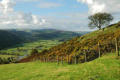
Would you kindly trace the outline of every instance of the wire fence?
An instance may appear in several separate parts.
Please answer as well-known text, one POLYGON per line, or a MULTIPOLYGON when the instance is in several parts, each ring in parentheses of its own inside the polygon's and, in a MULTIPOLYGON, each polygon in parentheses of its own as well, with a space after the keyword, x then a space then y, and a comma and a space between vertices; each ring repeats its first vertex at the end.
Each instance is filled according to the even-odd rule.
POLYGON ((63 64, 65 61, 65 63, 67 62, 69 64, 76 64, 90 61, 100 57, 105 53, 116 53, 116 56, 120 56, 119 49, 120 51, 120 38, 117 38, 113 39, 109 41, 98 41, 98 42, 97 44, 86 49, 82 49, 80 53, 77 55, 76 53, 74 56, 69 54, 63 55, 64 54, 60 55, 55 56, 57 55, 48 56, 50 55, 45 56, 47 55, 40 56, 39 58, 34 58, 34 60, 40 60, 42 62, 57 62, 59 64, 63 64))

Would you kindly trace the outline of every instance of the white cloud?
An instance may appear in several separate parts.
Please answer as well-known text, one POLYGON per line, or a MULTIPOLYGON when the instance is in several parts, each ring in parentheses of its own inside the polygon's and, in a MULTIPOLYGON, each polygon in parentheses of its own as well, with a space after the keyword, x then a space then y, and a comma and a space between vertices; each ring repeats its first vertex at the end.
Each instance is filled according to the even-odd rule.
POLYGON ((15 2, 11 0, 3 0, 1 1, 0 2, 0 22, 1 26, 2 26, 6 27, 4 26, 9 27, 11 24, 11 26, 15 25, 17 27, 21 27, 21 26, 25 27, 34 26, 40 26, 45 23, 45 20, 40 18, 39 16, 28 13, 20 12, 15 12, 13 6, 14 8, 15 2))
POLYGON ((8 0, 2 0, 0 3, 0 7, 3 14, 7 14, 8 13, 13 12, 13 6, 16 4, 12 1, 8 0))
POLYGON ((32 15, 32 20, 34 21, 31 21, 35 24, 37 24, 41 25, 47 22, 46 21, 45 19, 39 19, 36 15, 32 15), (41 21, 41 22, 40 23, 40 21, 41 21))
POLYGON ((108 12, 113 13, 120 12, 119 7, 120 9, 120 0, 77 0, 78 2, 82 2, 87 4, 89 8, 89 12, 92 14, 99 12, 108 12))
POLYGON ((53 15, 54 16, 46 16, 47 22, 44 26, 44 28, 51 28, 63 30, 74 31, 87 31, 90 29, 87 27, 88 23, 88 19, 87 21, 88 14, 86 13, 66 13, 62 12, 64 13, 57 14, 57 17, 53 15))

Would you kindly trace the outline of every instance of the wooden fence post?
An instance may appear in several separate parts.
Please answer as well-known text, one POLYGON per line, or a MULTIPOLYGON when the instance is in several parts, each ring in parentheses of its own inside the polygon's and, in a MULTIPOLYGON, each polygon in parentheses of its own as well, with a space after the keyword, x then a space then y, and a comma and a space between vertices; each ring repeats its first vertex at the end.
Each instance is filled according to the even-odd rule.
POLYGON ((48 62, 48 57, 46 57, 46 62, 48 62))
POLYGON ((69 65, 69 53, 67 56, 67 61, 69 65))
POLYGON ((84 49, 85 61, 86 63, 87 61, 87 56, 85 51, 84 49))
POLYGON ((118 44, 118 40, 119 39, 115 38, 116 49, 116 53, 118 57, 119 55, 119 49, 118 44))
POLYGON ((44 56, 44 62, 46 62, 46 58, 44 56))
POLYGON ((63 64, 63 56, 61 56, 61 64, 63 64))
POLYGON ((48 63, 49 61, 49 56, 48 58, 48 63))
POLYGON ((75 54, 75 64, 77 64, 77 56, 75 54))
POLYGON ((57 64, 59 64, 59 56, 57 56, 57 64))
POLYGON ((98 41, 98 47, 99 55, 99 59, 101 57, 101 53, 100 44, 98 41))
POLYGON ((44 57, 42 55, 42 62, 44 62, 44 57))

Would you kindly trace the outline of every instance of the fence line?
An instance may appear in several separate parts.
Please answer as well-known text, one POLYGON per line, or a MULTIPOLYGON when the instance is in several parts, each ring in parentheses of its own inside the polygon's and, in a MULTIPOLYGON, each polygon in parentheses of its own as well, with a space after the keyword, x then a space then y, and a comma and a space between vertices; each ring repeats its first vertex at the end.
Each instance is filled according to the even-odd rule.
POLYGON ((94 53, 94 57, 96 58, 99 57, 100 58, 104 52, 105 54, 106 50, 108 52, 114 52, 112 51, 116 52, 116 56, 120 56, 119 49, 120 51, 120 39, 116 38, 110 41, 104 41, 102 42, 98 41, 97 45, 92 46, 93 47, 88 49, 83 49, 83 53, 79 55, 79 56, 75 54, 75 55, 71 57, 68 53, 66 56, 60 55, 59 55, 55 58, 49 57, 45 57, 45 56, 41 58, 41 56, 39 60, 41 60, 43 62, 57 62, 57 64, 64 64, 62 63, 67 62, 69 64, 74 64, 72 63, 77 64, 81 62, 86 62, 91 60, 92 59, 87 57, 89 57, 89 53, 94 53), (78 59, 83 56, 83 60, 82 61, 78 59), (96 50, 92 49, 92 48, 96 47, 97 46, 97 50, 95 49, 96 50), (107 47, 108 51, 106 49, 107 47), (95 56, 96 54, 97 56, 98 57, 95 56), (91 49, 93 50, 90 50, 91 49))

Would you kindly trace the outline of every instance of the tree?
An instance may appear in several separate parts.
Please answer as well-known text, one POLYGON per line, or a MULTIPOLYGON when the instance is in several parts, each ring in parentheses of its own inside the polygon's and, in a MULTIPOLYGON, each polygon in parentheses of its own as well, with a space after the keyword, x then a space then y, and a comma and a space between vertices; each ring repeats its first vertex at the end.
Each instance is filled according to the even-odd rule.
POLYGON ((32 49, 31 54, 33 55, 34 54, 38 54, 38 50, 36 49, 32 49))
POLYGON ((89 16, 88 19, 90 20, 89 27, 91 28, 95 28, 96 27, 100 29, 98 30, 103 29, 101 28, 107 25, 109 25, 109 23, 113 20, 113 16, 111 14, 107 13, 96 13, 96 14, 89 16))
POLYGON ((0 64, 4 63, 3 62, 2 58, 0 56, 0 64))

